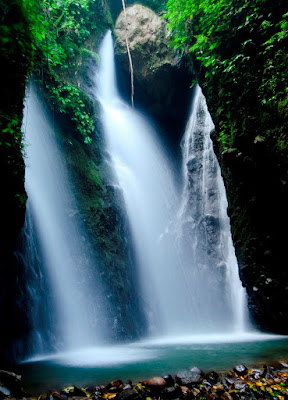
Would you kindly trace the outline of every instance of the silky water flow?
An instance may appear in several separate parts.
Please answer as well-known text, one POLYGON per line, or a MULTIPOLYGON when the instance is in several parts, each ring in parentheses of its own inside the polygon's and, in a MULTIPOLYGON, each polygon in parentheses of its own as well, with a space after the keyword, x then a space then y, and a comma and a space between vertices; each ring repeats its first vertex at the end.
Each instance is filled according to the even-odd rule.
MULTIPOLYGON (((101 283, 100 278, 97 274, 97 264, 89 251, 89 241, 82 225, 74 196, 70 186, 68 175, 63 157, 56 138, 55 127, 50 115, 42 104, 41 99, 33 82, 29 87, 25 106, 23 128, 25 135, 26 170, 25 185, 28 196, 28 207, 26 227, 29 221, 30 230, 32 223, 38 246, 38 268, 41 275, 46 277, 47 287, 50 297, 48 309, 42 310, 47 314, 46 325, 50 325, 49 314, 53 315, 53 326, 45 326, 51 333, 54 350, 70 350, 97 344, 103 336, 104 322, 99 298, 101 283)), ((43 349, 43 345, 38 349, 38 353, 43 349)), ((42 276, 38 276, 40 283, 42 276)), ((34 294, 39 297, 39 293, 34 294)))
POLYGON ((103 40, 100 50, 101 65, 95 76, 97 97, 102 106, 102 119, 108 151, 115 174, 115 178, 123 192, 135 248, 141 285, 140 291, 147 316, 150 336, 179 336, 227 332, 243 332, 246 328, 245 316, 246 312, 245 293, 239 278, 237 262, 231 237, 225 190, 218 163, 214 153, 210 135, 213 125, 205 100, 200 88, 196 86, 191 114, 182 143, 184 188, 181 192, 176 189, 175 181, 177 177, 173 171, 169 158, 158 139, 155 131, 144 116, 140 114, 122 100, 117 90, 112 35, 109 31, 103 40))

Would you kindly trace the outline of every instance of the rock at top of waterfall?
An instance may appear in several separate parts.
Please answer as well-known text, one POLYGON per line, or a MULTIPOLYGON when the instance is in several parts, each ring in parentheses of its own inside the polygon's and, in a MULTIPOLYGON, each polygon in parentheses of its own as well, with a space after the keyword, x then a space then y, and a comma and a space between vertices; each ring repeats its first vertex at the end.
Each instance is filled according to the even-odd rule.
POLYGON ((126 36, 128 41, 133 65, 134 87, 134 104, 144 110, 167 132, 171 135, 171 144, 178 140, 184 129, 191 97, 190 88, 192 72, 186 64, 184 58, 179 58, 174 49, 168 48, 167 23, 162 18, 147 7, 138 4, 127 8, 119 16, 115 24, 114 33, 117 40, 115 49, 118 75, 122 78, 118 82, 120 93, 129 100, 131 96, 130 69, 126 43, 126 36))
POLYGON ((174 51, 168 48, 167 29, 166 30, 167 23, 150 9, 141 5, 134 5, 127 8, 124 14, 124 10, 119 16, 116 22, 114 31, 117 39, 116 48, 116 54, 119 56, 123 55, 127 56, 126 36, 127 37, 131 54, 132 54, 133 64, 135 74, 140 74, 143 78, 164 65, 176 66, 177 62, 174 51))

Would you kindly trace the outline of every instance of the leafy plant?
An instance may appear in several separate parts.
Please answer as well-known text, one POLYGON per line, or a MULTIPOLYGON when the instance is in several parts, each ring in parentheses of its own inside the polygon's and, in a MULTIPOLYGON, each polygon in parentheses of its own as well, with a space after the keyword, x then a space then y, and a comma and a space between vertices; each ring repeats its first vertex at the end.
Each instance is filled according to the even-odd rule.
POLYGON ((97 0, 41 0, 23 0, 24 7, 30 22, 33 44, 34 58, 33 67, 40 80, 45 76, 44 84, 51 100, 57 107, 61 113, 68 115, 71 120, 75 122, 76 130, 83 136, 85 143, 91 143, 91 134, 94 129, 95 118, 86 98, 79 87, 80 83, 77 77, 83 61, 84 57, 91 56, 98 61, 99 57, 93 50, 92 45, 87 49, 87 40, 107 28, 110 22, 109 13, 104 3, 100 7, 97 0))
POLYGON ((277 110, 287 97, 288 61, 287 51, 288 45, 288 20, 287 5, 284 0, 278 0, 272 3, 268 0, 168 0, 168 7, 166 15, 172 35, 171 45, 181 53, 189 54, 196 73, 210 102, 209 107, 213 114, 219 133, 219 139, 224 149, 232 145, 245 132, 251 134, 251 141, 264 129, 268 132, 267 128, 277 117, 277 110))

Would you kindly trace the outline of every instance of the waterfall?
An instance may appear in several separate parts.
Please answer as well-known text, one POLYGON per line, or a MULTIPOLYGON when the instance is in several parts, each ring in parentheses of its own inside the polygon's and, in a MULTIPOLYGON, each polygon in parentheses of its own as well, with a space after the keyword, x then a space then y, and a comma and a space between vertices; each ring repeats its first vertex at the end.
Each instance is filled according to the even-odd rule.
MULTIPOLYGON (((28 204, 38 245, 40 269, 41 273, 46 279, 50 295, 49 308, 42 311, 47 313, 46 322, 46 327, 54 337, 53 341, 57 350, 73 349, 94 344, 100 341, 103 336, 102 314, 99 301, 100 276, 95 283, 97 272, 97 266, 89 250, 89 242, 81 222, 75 199, 69 183, 68 175, 55 133, 55 128, 49 114, 44 108, 34 85, 30 84, 24 112, 23 130, 25 134, 26 150, 26 167, 25 184, 28 197, 28 204), (53 326, 47 326, 53 320, 53 326)), ((35 281, 34 285, 40 284, 35 281)))
POLYGON ((227 213, 228 206, 225 188, 218 161, 214 153, 210 132, 215 128, 208 110, 205 98, 200 88, 197 84, 194 91, 194 96, 191 113, 182 142, 184 186, 182 197, 182 202, 179 215, 180 231, 183 245, 183 250, 193 266, 193 280, 198 283, 194 285, 193 291, 203 305, 200 309, 203 317, 208 316, 212 311, 222 326, 226 319, 228 328, 232 326, 236 332, 243 332, 247 326, 246 305, 246 294, 239 278, 238 266, 232 241, 230 223, 227 213))
POLYGON ((102 119, 107 147, 115 174, 115 179, 122 188, 134 242, 141 285, 140 291, 148 320, 151 335, 180 335, 202 333, 235 331, 243 328, 244 293, 238 274, 238 269, 231 238, 225 190, 209 134, 213 127, 202 93, 197 88, 191 117, 187 127, 183 143, 184 175, 185 186, 182 193, 176 189, 175 181, 176 177, 168 157, 158 139, 156 133, 145 117, 124 103, 117 90, 115 73, 112 36, 109 31, 103 40, 100 50, 101 65, 95 76, 97 98, 102 106, 102 119))

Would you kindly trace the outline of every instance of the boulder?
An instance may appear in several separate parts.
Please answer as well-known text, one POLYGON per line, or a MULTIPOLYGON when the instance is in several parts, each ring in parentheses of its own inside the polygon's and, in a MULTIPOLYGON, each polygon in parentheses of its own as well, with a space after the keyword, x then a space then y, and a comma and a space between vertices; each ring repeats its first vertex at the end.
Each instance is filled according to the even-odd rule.
POLYGON ((149 8, 137 4, 126 8, 126 13, 122 12, 116 21, 114 31, 116 38, 116 57, 118 74, 120 74, 120 90, 129 100, 131 96, 130 69, 126 41, 127 37, 132 60, 134 81, 134 100, 137 107, 144 109, 166 130, 171 132, 171 139, 178 139, 183 133, 190 103, 191 91, 190 87, 192 78, 191 74, 174 50, 168 47, 167 28, 167 23, 149 8))

